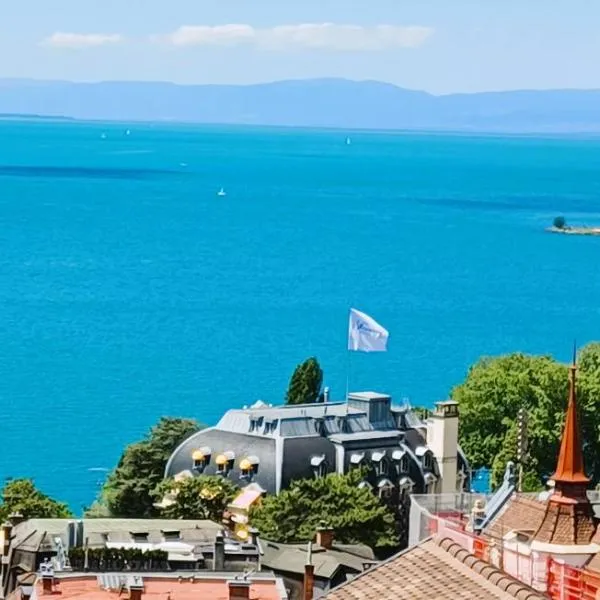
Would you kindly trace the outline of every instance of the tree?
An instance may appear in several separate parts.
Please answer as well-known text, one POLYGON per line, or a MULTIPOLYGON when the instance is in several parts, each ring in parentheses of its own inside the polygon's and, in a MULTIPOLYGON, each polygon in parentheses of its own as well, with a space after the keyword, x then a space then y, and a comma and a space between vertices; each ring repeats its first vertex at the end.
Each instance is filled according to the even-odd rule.
POLYGON ((203 475, 176 481, 172 479, 163 482, 159 487, 157 493, 157 500, 170 495, 173 499, 173 503, 160 509, 160 516, 164 518, 177 519, 206 519, 218 522, 222 520, 223 512, 236 496, 240 490, 231 481, 220 476, 210 476, 203 475))
POLYGON ((68 518, 73 516, 67 504, 54 500, 36 488, 34 482, 29 479, 15 479, 7 482, 1 490, 0 518, 4 521, 13 513, 18 513, 27 519, 32 518, 68 518))
POLYGON ((558 229, 563 229, 566 225, 566 220, 564 216, 557 216, 556 218, 555 216, 553 223, 553 227, 557 228, 558 229))
POLYGON ((322 478, 295 480, 290 487, 276 496, 267 496, 260 505, 252 510, 250 520, 264 538, 281 543, 306 542, 312 540, 318 527, 324 523, 333 528, 335 532, 336 539, 343 543, 362 543, 374 548, 396 547, 398 540, 395 530, 393 513, 377 499, 368 488, 358 487, 364 475, 360 469, 355 469, 346 474, 330 474, 322 478))
MULTIPOLYGON (((528 456, 524 464, 524 490, 539 490, 555 470, 568 394, 568 367, 547 356, 531 356, 519 353, 494 358, 483 358, 471 368, 465 381, 453 390, 452 397, 460 403, 459 441, 473 468, 489 465, 492 469, 492 483, 497 484, 501 481, 507 460, 517 460, 517 413, 522 406, 528 414, 527 436, 528 440, 528 456)), ((578 405, 585 447, 586 469, 596 483, 600 475, 600 353, 600 345, 593 344, 583 348, 579 356, 579 370, 577 380, 578 405)))
POLYGON ((297 366, 291 378, 286 396, 286 400, 287 404, 300 404, 313 403, 319 400, 323 378, 323 372, 319 364, 317 359, 313 357, 308 359, 304 362, 297 366))
POLYGON ((188 437, 202 428, 195 420, 163 417, 151 430, 144 440, 130 445, 124 451, 115 469, 109 476, 103 487, 100 498, 89 513, 90 516, 106 514, 116 517, 125 517, 148 518, 156 515, 157 510, 154 506, 156 489, 163 479, 166 464, 173 451, 188 437))

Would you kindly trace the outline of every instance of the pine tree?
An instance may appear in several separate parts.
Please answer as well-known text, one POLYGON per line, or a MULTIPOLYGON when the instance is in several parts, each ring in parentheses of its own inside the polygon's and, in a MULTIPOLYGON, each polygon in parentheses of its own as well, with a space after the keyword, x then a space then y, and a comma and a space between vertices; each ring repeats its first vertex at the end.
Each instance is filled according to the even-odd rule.
POLYGON ((297 366, 291 378, 286 397, 287 404, 300 404, 313 403, 319 401, 323 377, 323 372, 316 358, 312 357, 297 366))

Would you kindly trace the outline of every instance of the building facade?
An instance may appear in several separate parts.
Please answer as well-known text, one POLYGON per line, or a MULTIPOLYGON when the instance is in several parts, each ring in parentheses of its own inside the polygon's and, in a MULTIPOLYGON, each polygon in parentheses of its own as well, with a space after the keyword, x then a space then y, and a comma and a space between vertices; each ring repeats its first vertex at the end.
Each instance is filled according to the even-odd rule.
POLYGON ((327 402, 305 405, 270 406, 260 402, 250 407, 229 410, 215 427, 204 429, 184 441, 174 452, 166 466, 166 477, 196 476, 203 474, 226 477, 242 487, 252 484, 267 494, 277 494, 298 479, 324 476, 330 473, 345 473, 354 468, 365 467, 366 476, 360 485, 367 487, 392 506, 405 507, 410 493, 443 493, 467 488, 469 468, 465 457, 458 445, 458 404, 451 401, 439 402, 427 422, 422 422, 408 406, 395 407, 389 395, 371 392, 349 394, 348 402, 327 402))

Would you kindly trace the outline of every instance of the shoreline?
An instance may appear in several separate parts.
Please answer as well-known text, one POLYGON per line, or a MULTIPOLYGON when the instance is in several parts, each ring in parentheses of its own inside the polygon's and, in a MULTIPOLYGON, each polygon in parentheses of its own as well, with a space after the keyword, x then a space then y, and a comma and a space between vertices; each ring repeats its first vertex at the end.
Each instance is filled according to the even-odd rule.
POLYGON ((566 227, 560 228, 552 226, 552 227, 545 228, 547 232, 554 233, 570 235, 581 235, 596 236, 600 236, 600 227, 566 227))

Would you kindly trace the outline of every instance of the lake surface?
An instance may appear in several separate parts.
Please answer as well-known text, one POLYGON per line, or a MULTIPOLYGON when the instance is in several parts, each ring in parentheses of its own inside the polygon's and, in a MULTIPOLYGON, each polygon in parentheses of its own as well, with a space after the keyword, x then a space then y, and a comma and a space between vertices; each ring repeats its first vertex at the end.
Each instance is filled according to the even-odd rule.
POLYGON ((69 502, 76 511, 92 502, 105 470, 112 467, 126 444, 136 440, 162 415, 188 416, 213 424, 226 409, 257 401, 281 402, 293 367, 311 354, 319 357, 334 399, 344 396, 348 372, 350 390, 373 389, 426 406, 445 397, 478 357, 520 350, 568 358, 574 337, 581 344, 600 337, 600 238, 548 235, 544 229, 558 213, 577 224, 600 224, 600 140, 579 138, 511 138, 354 132, 350 146, 345 145, 346 132, 128 124, 21 122, 0 122, 0 419, 3 435, 0 477, 31 475, 46 492, 69 502), (348 309, 352 306, 368 313, 390 330, 389 353, 347 357, 346 346, 348 309), (228 193, 224 199, 215 195, 222 185, 228 193))

